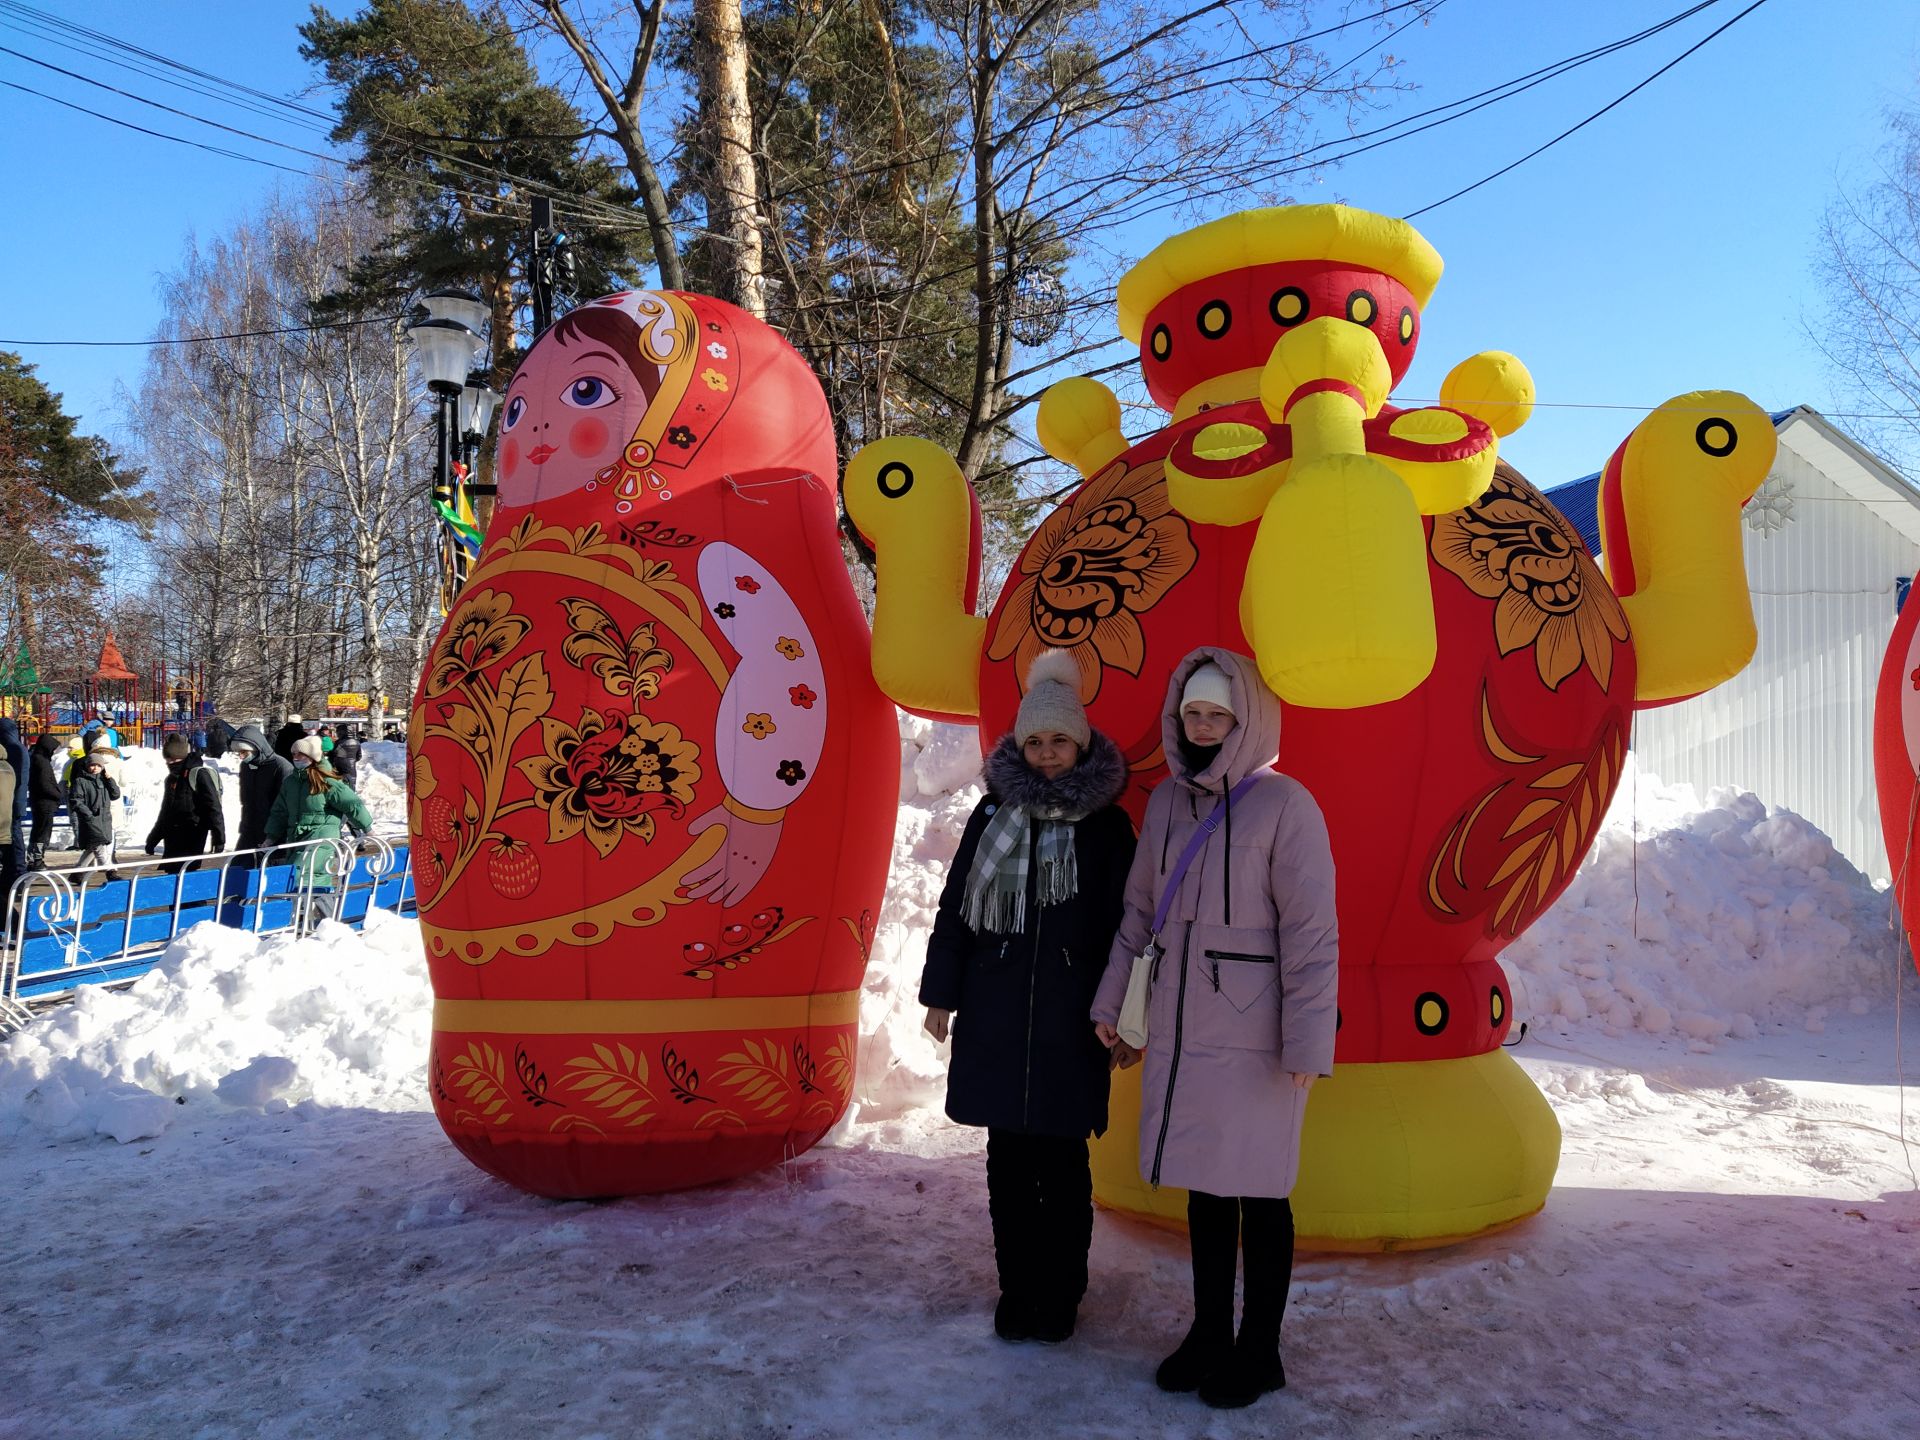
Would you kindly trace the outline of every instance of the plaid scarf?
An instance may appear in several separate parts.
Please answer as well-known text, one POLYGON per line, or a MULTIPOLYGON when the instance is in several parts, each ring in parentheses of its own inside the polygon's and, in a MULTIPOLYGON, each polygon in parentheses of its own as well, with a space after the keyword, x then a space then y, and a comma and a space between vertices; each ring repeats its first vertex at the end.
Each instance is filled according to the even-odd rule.
POLYGON ((1025 928, 1025 909, 1029 875, 1038 852, 1039 879, 1034 898, 1040 907, 1056 904, 1077 893, 1077 869, 1072 821, 1081 816, 1050 818, 1019 805, 1002 804, 989 820, 977 846, 967 885, 964 918, 974 933, 1020 934, 1025 928), (1032 818, 1039 818, 1037 847, 1033 843, 1032 818))
POLYGON ((1004 736, 987 759, 986 773, 991 791, 999 799, 978 841, 966 886, 963 918, 974 933, 1020 934, 1025 928, 1028 884, 1036 877, 1034 903, 1043 907, 1057 904, 1077 894, 1078 878, 1074 839, 1074 824, 1117 799, 1126 784, 1126 763, 1110 740, 1095 730, 1086 753, 1073 770, 1051 782, 1027 766, 1012 735, 1004 736))

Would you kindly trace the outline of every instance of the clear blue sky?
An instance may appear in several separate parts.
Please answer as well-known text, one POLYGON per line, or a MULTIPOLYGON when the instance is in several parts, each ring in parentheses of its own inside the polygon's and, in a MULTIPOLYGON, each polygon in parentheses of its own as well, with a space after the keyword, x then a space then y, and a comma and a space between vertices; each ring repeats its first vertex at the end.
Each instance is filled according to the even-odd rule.
MULTIPOLYGON (((1620 107, 1517 171, 1417 221, 1448 262, 1403 397, 1432 397, 1452 363, 1482 348, 1510 348, 1532 368, 1543 401, 1649 407, 1678 392, 1707 386, 1743 389, 1771 410, 1801 403, 1834 410, 1827 374, 1805 328, 1825 319, 1815 272, 1820 217, 1841 183, 1870 173, 1888 107, 1920 103, 1920 3, 1907 0, 1772 0, 1620 107)), ((157 277, 177 262, 186 234, 214 235, 288 176, 133 133, 0 87, 0 132, 8 136, 11 223, 0 232, 0 271, 11 279, 0 339, 131 338, 149 334, 158 316, 157 277)), ((1625 91, 1745 6, 1725 0, 1684 26, 1473 117, 1349 162, 1297 198, 1337 199, 1396 215, 1421 207, 1507 163, 1625 91)), ((1446 0, 1430 23, 1391 43, 1416 91, 1395 100, 1386 117, 1452 99, 1650 24, 1684 8, 1684 0, 1446 0)), ((38 2, 43 8, 223 76, 327 107, 297 52, 296 28, 308 6, 276 0, 38 2)), ((1634 422, 1632 413, 1546 407, 1502 450, 1535 480, 1551 484, 1595 469, 1634 422)), ((87 427, 114 437, 120 423, 120 389, 137 390, 142 350, 25 349, 87 427)), ((0 44, 308 148, 326 149, 320 135, 210 104, 25 34, 0 10, 0 44)), ((306 167, 311 161, 218 134, 0 53, 0 77, 127 119, 306 167)))

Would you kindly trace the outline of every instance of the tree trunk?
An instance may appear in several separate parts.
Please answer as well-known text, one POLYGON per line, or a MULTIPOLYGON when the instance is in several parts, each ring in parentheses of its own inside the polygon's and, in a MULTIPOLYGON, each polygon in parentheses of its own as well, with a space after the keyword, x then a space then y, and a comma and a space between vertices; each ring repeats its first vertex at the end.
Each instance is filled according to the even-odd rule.
POLYGON ((724 248, 725 298, 758 318, 765 318, 763 252, 752 141, 752 120, 747 87, 747 55, 740 0, 694 0, 696 47, 700 56, 701 112, 712 146, 712 170, 707 199, 709 229, 724 248))

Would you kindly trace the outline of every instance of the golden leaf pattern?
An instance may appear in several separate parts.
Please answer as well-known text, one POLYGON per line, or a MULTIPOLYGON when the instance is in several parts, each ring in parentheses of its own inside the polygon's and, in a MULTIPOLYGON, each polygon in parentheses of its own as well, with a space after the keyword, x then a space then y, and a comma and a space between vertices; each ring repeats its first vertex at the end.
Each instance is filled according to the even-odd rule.
POLYGON ((487 1042, 472 1042, 451 1061, 447 1081, 452 1090, 457 1091, 478 1113, 464 1109, 461 1114, 480 1124, 503 1125, 514 1117, 509 1098, 506 1055, 487 1042))
POLYGON ((612 1048, 596 1042, 591 1045, 593 1055, 571 1058, 563 1077, 566 1087, 580 1100, 606 1113, 608 1121, 621 1123, 630 1128, 639 1127, 653 1118, 658 1105, 649 1084, 649 1071, 645 1055, 621 1043, 612 1048))
POLYGON ((1514 938, 1528 927, 1566 884, 1586 852, 1620 778, 1627 748, 1624 727, 1610 717, 1585 757, 1531 756, 1501 734, 1483 691, 1482 707, 1489 748, 1495 755, 1520 758, 1509 767, 1523 771, 1488 787, 1451 827, 1429 863, 1426 899, 1442 918, 1455 919, 1486 913, 1489 936, 1514 938))
POLYGON ((737 1092, 741 1099, 767 1118, 781 1116, 793 1109, 798 1087, 787 1053, 777 1042, 747 1039, 742 1042, 742 1049, 723 1055, 716 1077, 720 1083, 737 1092))

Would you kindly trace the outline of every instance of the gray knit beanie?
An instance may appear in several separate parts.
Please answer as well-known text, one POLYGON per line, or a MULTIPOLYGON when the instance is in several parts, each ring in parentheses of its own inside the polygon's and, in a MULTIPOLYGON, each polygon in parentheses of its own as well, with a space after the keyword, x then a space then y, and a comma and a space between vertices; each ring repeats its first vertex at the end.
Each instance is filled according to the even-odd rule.
POLYGON ((1091 731, 1084 707, 1078 695, 1079 669, 1070 653, 1060 650, 1049 650, 1038 655, 1030 665, 1026 680, 1026 692, 1017 713, 1014 729, 1015 739, 1022 744, 1034 734, 1057 732, 1068 735, 1084 750, 1090 743, 1091 731))

